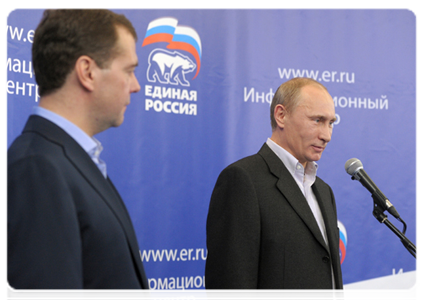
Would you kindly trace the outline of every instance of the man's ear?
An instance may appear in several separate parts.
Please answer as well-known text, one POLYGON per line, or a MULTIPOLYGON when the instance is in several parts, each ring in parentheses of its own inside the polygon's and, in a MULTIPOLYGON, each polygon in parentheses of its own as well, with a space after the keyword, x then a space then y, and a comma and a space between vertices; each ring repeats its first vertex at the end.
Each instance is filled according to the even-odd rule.
POLYGON ((279 104, 275 106, 274 112, 274 116, 277 126, 281 128, 284 128, 285 120, 287 113, 286 109, 283 104, 279 104))
POLYGON ((75 65, 75 72, 77 76, 78 80, 83 87, 89 91, 93 91, 94 87, 95 69, 98 68, 98 67, 94 60, 88 56, 84 55, 78 58, 75 65))

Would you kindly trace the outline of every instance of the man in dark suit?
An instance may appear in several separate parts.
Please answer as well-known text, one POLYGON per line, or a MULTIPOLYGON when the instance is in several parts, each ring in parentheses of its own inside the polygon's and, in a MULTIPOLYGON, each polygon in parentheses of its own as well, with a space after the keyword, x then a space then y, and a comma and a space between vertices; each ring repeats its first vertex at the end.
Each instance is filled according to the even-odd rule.
POLYGON ((132 24, 125 17, 106 10, 59 10, 45 12, 35 33, 32 52, 33 64, 40 95, 39 105, 29 118, 21 135, 13 142, 8 151, 8 280, 11 287, 18 289, 129 289, 149 288, 144 270, 135 231, 123 201, 107 175, 106 164, 99 156, 102 149, 101 144, 92 136, 110 127, 118 126, 123 122, 124 112, 130 101, 130 95, 141 90, 133 71, 138 63, 135 47, 137 36, 132 24))
POLYGON ((331 188, 316 175, 317 163, 325 147, 331 139, 333 124, 336 119, 333 99, 321 84, 311 79, 295 78, 281 85, 276 92, 271 105, 272 135, 257 154, 242 159, 232 164, 222 171, 217 181, 211 198, 207 222, 207 242, 208 252, 205 275, 206 288, 219 289, 333 289, 339 289, 343 287, 339 255, 339 235, 335 202, 331 188))

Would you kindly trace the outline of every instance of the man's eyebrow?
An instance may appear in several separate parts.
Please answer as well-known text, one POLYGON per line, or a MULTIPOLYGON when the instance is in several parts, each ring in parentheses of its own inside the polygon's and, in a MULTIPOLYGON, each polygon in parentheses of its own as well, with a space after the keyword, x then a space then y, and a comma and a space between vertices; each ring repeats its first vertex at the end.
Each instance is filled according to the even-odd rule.
POLYGON ((128 69, 134 69, 139 66, 138 60, 137 62, 133 63, 134 64, 129 64, 127 68, 128 69))
POLYGON ((337 116, 335 116, 332 118, 319 114, 318 114, 311 116, 312 119, 316 119, 317 118, 327 120, 334 121, 334 123, 337 119, 337 116))

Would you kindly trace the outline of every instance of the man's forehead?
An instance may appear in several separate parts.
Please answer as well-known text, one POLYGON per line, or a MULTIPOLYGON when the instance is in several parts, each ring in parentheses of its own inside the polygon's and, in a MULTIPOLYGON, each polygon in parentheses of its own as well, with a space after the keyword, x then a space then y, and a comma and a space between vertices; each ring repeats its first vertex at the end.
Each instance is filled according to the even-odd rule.
POLYGON ((136 53, 136 43, 135 39, 129 30, 121 26, 117 26, 118 39, 116 44, 116 48, 117 56, 131 56, 134 61, 138 61, 136 53))
POLYGON ((332 98, 328 92, 324 89, 323 89, 318 86, 310 86, 309 88, 303 87, 303 88, 300 95, 298 104, 299 106, 304 105, 313 105, 311 106, 318 105, 330 104, 334 105, 333 99, 332 98))
POLYGON ((302 107, 308 110, 311 110, 317 114, 320 112, 321 115, 331 119, 335 117, 335 109, 334 102, 332 98, 328 92, 324 89, 323 89, 318 86, 314 86, 314 90, 312 86, 312 88, 304 91, 304 94, 302 94, 298 103, 298 108, 302 107))

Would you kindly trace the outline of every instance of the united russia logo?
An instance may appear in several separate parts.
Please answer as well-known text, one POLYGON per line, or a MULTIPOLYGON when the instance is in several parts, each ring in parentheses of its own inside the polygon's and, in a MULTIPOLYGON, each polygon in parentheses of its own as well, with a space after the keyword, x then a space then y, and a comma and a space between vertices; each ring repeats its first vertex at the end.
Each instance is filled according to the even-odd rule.
POLYGON ((180 114, 197 115, 197 109, 197 91, 190 89, 191 83, 198 75, 201 67, 202 48, 200 36, 193 28, 186 26, 178 25, 178 20, 171 17, 164 17, 153 20, 149 23, 142 45, 144 47, 151 45, 156 46, 151 51, 148 57, 148 66, 146 74, 146 80, 152 84, 145 86, 145 95, 152 98, 146 100, 146 110, 153 110, 157 112, 162 112, 180 114))

